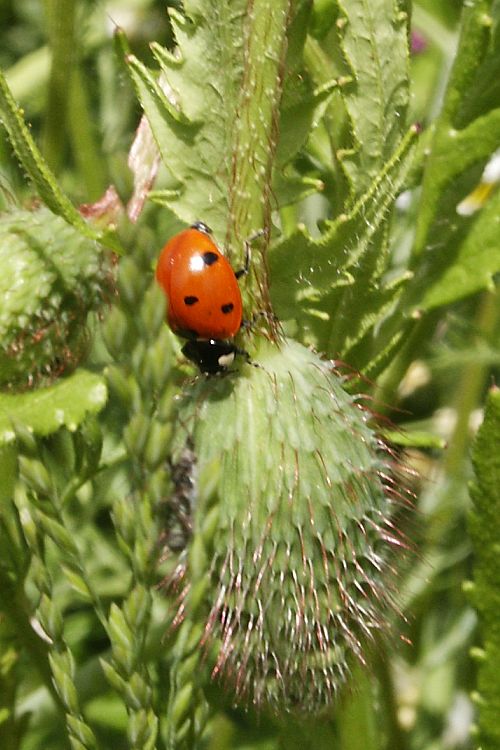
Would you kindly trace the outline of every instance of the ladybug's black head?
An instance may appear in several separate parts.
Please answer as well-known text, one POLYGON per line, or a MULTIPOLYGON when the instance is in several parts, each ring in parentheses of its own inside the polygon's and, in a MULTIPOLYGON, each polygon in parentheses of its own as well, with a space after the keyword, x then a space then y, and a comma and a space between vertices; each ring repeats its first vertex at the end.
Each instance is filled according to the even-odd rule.
POLYGON ((210 227, 205 223, 201 221, 195 221, 191 226, 191 228, 195 229, 208 235, 212 235, 212 231, 210 227))
POLYGON ((230 342, 212 339, 206 340, 196 339, 188 341, 183 347, 182 351, 184 355, 198 366, 201 372, 208 374, 214 374, 226 372, 233 363, 236 355, 243 352, 230 342))

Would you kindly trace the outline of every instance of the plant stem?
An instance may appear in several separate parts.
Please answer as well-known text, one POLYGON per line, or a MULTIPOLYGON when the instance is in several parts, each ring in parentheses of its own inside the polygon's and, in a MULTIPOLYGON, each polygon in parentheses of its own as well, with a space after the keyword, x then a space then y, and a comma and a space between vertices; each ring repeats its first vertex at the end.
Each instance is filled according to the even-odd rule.
POLYGON ((364 669, 355 666, 353 683, 356 687, 352 694, 345 696, 337 715, 339 734, 339 746, 344 750, 375 750, 380 746, 376 723, 373 688, 371 680, 364 669))
POLYGON ((399 723, 398 719, 397 704, 394 684, 391 672, 391 665, 388 658, 388 654, 381 651, 379 656, 376 660, 375 667, 377 675, 384 707, 384 720, 387 736, 386 747, 390 750, 407 750, 409 743, 406 736, 399 723))
MULTIPOLYGON (((470 362, 463 371, 455 396, 457 419, 446 457, 444 466, 447 474, 452 477, 459 476, 464 468, 464 458, 467 452, 470 439, 469 423, 471 412, 477 407, 488 376, 488 368, 486 363, 480 359, 470 362)), ((500 315, 500 310, 498 293, 485 292, 481 297, 476 317, 476 339, 489 339, 495 332, 500 315)))
POLYGON ((66 120, 73 68, 75 60, 75 10, 76 0, 45 0, 45 8, 49 41, 52 52, 52 59, 48 91, 48 97, 43 136, 43 153, 50 167, 57 172, 62 163, 67 142, 66 133, 66 120))
POLYGON ((73 154, 83 181, 87 200, 95 200, 103 194, 107 183, 103 157, 98 148, 94 130, 85 80, 79 67, 75 67, 72 77, 70 89, 70 104, 68 114, 68 124, 73 154))

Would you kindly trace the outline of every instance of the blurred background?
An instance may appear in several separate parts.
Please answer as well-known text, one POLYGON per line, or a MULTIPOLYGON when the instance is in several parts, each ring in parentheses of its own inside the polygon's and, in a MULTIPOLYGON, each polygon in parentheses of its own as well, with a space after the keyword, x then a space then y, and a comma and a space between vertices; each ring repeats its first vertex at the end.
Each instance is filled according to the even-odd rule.
MULTIPOLYGON (((467 535, 468 483, 471 477, 470 443, 481 420, 485 392, 500 373, 500 333, 497 296, 485 291, 442 310, 436 329, 400 381, 391 418, 406 429, 411 444, 406 459, 416 471, 414 489, 417 495, 418 517, 413 532, 421 550, 416 564, 403 574, 401 591, 407 617, 398 649, 381 659, 378 687, 373 696, 373 713, 392 711, 397 743, 391 750, 455 750, 472 747, 469 730, 475 714, 470 695, 475 683, 475 666, 468 653, 476 642, 476 619, 463 588, 471 573, 471 553, 467 535)), ((96 201, 112 183, 124 202, 132 192, 132 176, 126 162, 141 112, 126 71, 115 49, 113 34, 116 27, 124 28, 134 53, 148 64, 153 62, 148 45, 153 39, 170 48, 173 43, 166 7, 180 4, 163 0, 129 0, 93 2, 88 0, 0 0, 0 65, 46 159, 76 204, 96 201)), ((456 45, 462 0, 422 0, 413 3, 411 120, 427 129, 438 111, 456 45)), ((46 735, 51 712, 46 702, 37 698, 26 681, 20 709, 37 714, 21 745, 24 750, 56 750, 65 746, 63 739, 46 735)), ((215 747, 275 748, 263 729, 248 727, 244 717, 221 717, 215 747)), ((7 205, 12 194, 29 205, 30 190, 4 135, 0 130, 0 201, 7 205)), ((114 748, 119 748, 125 716, 108 694, 94 695, 85 709, 114 748)), ((80 653, 89 663, 102 646, 93 630, 93 620, 76 611, 68 620, 74 644, 86 642, 80 653)), ((412 245, 412 212, 401 195, 394 230, 395 265, 404 260, 412 245)), ((327 200, 318 196, 308 198, 295 211, 311 229, 330 213, 327 200)), ((165 236, 178 222, 166 209, 149 208, 146 221, 157 236, 165 236)), ((358 731, 354 713, 351 729, 343 734, 342 749, 374 747, 365 733, 358 731)), ((119 569, 108 580, 109 590, 121 590, 119 569)), ((315 2, 318 19, 329 3, 315 2)), ((476 210, 473 196, 463 211, 476 210)), ((487 190, 474 198, 480 202, 487 199, 487 190)))

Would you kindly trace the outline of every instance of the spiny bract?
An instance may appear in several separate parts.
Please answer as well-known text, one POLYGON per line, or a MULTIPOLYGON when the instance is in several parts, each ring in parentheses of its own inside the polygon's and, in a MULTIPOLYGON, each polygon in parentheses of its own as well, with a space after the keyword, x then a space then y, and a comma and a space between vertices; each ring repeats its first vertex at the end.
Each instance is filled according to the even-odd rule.
MULTIPOLYGON (((231 689, 235 703, 251 703, 277 711, 316 713, 329 704, 347 675, 354 658, 364 663, 366 646, 377 632, 386 630, 395 606, 395 575, 391 551, 403 543, 391 520, 402 496, 392 478, 393 459, 369 423, 371 415, 343 386, 343 380, 330 364, 301 345, 288 340, 277 346, 262 340, 254 357, 259 367, 246 366, 240 375, 199 380, 188 388, 180 408, 176 442, 179 455, 188 433, 193 442, 199 470, 219 460, 220 472, 216 490, 220 516, 213 543, 210 600, 207 604, 204 642, 218 653, 213 671, 231 689)), ((194 534, 205 509, 196 507, 194 517, 194 534)))

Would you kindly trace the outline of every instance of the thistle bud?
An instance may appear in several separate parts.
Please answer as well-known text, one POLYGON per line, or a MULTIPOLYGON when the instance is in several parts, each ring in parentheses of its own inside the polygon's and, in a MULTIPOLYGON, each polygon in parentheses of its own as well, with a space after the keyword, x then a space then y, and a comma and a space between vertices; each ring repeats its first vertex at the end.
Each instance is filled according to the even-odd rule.
POLYGON ((63 370, 74 369, 88 349, 87 313, 99 307, 110 281, 108 259, 97 243, 81 235, 63 220, 44 207, 35 211, 15 210, 0 217, 0 296, 2 303, 0 314, 0 386, 14 389, 25 388, 44 376, 57 374, 63 370))
MULTIPOLYGON (((276 345, 262 340, 253 358, 258 367, 245 365, 240 375, 200 379, 189 387, 182 402, 174 442, 179 458, 189 436, 200 472, 217 459, 221 465, 215 492, 218 498, 218 524, 214 531, 210 586, 206 604, 205 644, 218 654, 213 668, 234 695, 234 702, 266 706, 277 712, 316 713, 330 703, 356 661, 364 663, 367 646, 377 633, 387 631, 395 605, 395 575, 392 553, 403 541, 391 524, 397 494, 391 478, 393 459, 381 443, 358 399, 344 390, 342 377, 317 355, 291 340, 276 345)), ((193 507, 194 538, 202 527, 205 510, 202 502, 193 507)))

